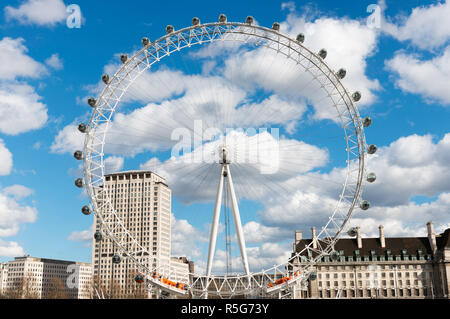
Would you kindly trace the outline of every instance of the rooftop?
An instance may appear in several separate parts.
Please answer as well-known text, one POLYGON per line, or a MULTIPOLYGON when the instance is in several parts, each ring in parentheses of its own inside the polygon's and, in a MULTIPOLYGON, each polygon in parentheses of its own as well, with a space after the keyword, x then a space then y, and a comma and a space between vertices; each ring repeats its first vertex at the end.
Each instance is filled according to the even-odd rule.
MULTIPOLYGON (((376 238, 361 238, 362 244, 362 248, 358 248, 357 242, 357 238, 343 238, 338 240, 334 247, 335 251, 344 251, 344 256, 353 256, 355 251, 359 249, 359 255, 364 256, 370 256, 373 250, 376 255, 386 255, 389 249, 392 255, 402 255, 402 250, 406 249, 408 255, 417 254, 420 249, 424 255, 432 255, 432 249, 428 237, 385 237, 385 248, 381 247, 380 238, 376 238)), ((450 228, 436 236, 437 249, 440 250, 445 248, 450 249, 450 228)), ((299 252, 312 242, 312 239, 302 239, 297 243, 295 252, 299 252)))

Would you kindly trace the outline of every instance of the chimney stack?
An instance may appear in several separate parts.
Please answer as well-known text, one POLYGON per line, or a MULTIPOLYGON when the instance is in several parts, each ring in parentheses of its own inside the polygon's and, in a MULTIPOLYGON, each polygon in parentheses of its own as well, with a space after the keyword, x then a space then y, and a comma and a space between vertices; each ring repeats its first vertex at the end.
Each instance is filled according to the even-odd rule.
POLYGON ((383 225, 380 225, 379 228, 379 236, 381 247, 382 248, 386 248, 384 232, 384 228, 383 225))
POLYGON ((302 231, 300 230, 296 230, 295 235, 295 243, 298 244, 302 239, 302 231))
POLYGON ((313 248, 316 249, 317 249, 317 240, 316 231, 316 227, 313 226, 312 229, 312 236, 313 248))
POLYGON ((296 230, 295 233, 295 241, 293 247, 293 251, 296 252, 296 248, 298 244, 302 239, 302 231, 298 230, 296 230))
POLYGON ((434 232, 434 226, 432 221, 431 221, 427 223, 428 237, 431 248, 432 248, 433 256, 436 254, 437 248, 436 240, 436 236, 434 232))
POLYGON ((362 241, 360 233, 360 227, 357 227, 357 245, 358 249, 361 249, 362 247, 362 241))

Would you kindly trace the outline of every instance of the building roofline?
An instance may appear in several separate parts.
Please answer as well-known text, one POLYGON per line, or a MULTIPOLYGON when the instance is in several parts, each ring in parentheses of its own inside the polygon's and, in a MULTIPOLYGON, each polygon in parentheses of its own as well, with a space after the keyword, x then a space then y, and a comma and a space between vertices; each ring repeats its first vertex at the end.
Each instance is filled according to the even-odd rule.
POLYGON ((152 171, 148 170, 128 170, 124 171, 115 172, 107 174, 103 175, 105 176, 112 176, 125 174, 129 174, 138 173, 136 174, 145 173, 150 173, 156 175, 161 178, 165 180, 166 180, 165 178, 158 174, 152 171))

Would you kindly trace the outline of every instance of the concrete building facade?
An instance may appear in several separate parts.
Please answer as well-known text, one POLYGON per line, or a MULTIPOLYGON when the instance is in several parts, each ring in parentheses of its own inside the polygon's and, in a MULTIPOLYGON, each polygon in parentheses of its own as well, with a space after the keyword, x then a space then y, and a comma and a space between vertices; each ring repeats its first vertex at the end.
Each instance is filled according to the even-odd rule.
MULTIPOLYGON (((356 238, 344 238, 339 240, 334 248, 339 254, 338 260, 333 261, 327 256, 323 257, 314 267, 316 279, 309 279, 306 290, 297 284, 294 289, 294 298, 442 298, 450 298, 449 292, 450 276, 450 228, 441 234, 435 235, 433 223, 427 223, 428 237, 404 237, 388 238, 384 236, 384 226, 379 226, 379 238, 361 238, 359 226, 356 238)), ((317 240, 315 228, 312 228, 312 239, 303 239, 301 230, 295 233, 294 253, 300 252, 305 246, 317 240)), ((295 259, 296 264, 305 266, 306 256, 295 259)))
POLYGON ((2 293, 6 295, 10 295, 16 298, 53 298, 76 299, 87 299, 91 298, 92 276, 92 265, 87 263, 40 258, 25 256, 23 257, 17 257, 6 265, 2 274, 3 287, 2 293))
MULTIPOLYGON (((176 259, 171 259, 171 191, 164 178, 150 171, 125 171, 110 174, 105 176, 104 190, 109 197, 116 213, 133 238, 147 251, 139 258, 141 263, 152 269, 172 265, 177 271, 176 281, 188 280, 189 264, 176 259), (157 256, 156 262, 153 262, 151 256, 157 256)), ((112 240, 105 237, 100 241, 93 240, 92 263, 94 267, 94 277, 104 289, 108 290, 114 285, 120 291, 119 295, 131 294, 139 288, 133 279, 137 272, 134 262, 124 257, 119 264, 112 263, 112 256, 120 253, 112 240)), ((95 217, 94 224, 95 231, 103 231, 100 221, 95 217)))
POLYGON ((0 295, 3 294, 4 288, 6 285, 7 278, 8 264, 6 263, 0 263, 0 295))

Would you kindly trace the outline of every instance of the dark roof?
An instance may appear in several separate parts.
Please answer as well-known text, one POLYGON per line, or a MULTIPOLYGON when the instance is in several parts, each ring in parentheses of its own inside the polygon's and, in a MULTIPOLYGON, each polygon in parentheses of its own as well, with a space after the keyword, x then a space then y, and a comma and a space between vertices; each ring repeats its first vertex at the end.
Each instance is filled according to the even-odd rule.
POLYGON ((441 234, 437 236, 436 235, 436 240, 438 249, 443 249, 444 247, 449 248, 450 248, 450 228, 446 230, 441 234))
MULTIPOLYGON (((381 248, 380 238, 362 238, 362 248, 358 248, 356 238, 342 238, 335 244, 334 249, 338 251, 343 250, 345 256, 353 256, 356 249, 360 251, 360 256, 370 256, 373 249, 376 255, 386 255, 386 251, 389 249, 392 255, 401 255, 403 249, 406 249, 408 255, 417 254, 418 250, 421 250, 423 254, 432 254, 432 250, 429 242, 428 237, 394 237, 385 239, 386 248, 381 248)), ((437 248, 441 250, 444 246, 450 248, 450 229, 448 229, 443 233, 436 236, 437 248)), ((300 252, 306 246, 311 243, 312 239, 303 239, 296 246, 296 252, 300 252)))

